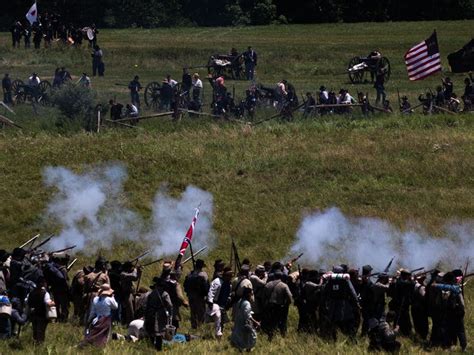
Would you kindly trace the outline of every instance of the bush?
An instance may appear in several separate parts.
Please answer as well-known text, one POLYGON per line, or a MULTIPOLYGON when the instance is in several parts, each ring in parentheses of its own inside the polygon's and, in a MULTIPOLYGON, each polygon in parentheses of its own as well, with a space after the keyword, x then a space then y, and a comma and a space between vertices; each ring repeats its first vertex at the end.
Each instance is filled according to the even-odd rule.
POLYGON ((58 118, 58 125, 69 125, 70 123, 74 123, 87 130, 91 130, 91 121, 95 113, 95 102, 97 97, 96 92, 90 89, 79 85, 72 84, 68 84, 53 92, 53 102, 58 108, 62 114, 58 118), (65 120, 74 122, 64 122, 65 120))

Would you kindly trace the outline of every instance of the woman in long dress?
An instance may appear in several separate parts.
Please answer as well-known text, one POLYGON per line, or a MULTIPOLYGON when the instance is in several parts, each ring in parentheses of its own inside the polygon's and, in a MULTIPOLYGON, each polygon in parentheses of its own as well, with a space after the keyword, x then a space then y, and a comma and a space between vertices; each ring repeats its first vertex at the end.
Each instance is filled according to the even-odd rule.
POLYGON ((238 301, 235 314, 234 326, 231 337, 231 343, 241 351, 245 350, 250 351, 256 345, 257 335, 256 328, 260 326, 259 322, 253 319, 252 314, 253 314, 250 301, 251 301, 253 294, 252 288, 244 288, 243 297, 238 301))
POLYGON ((100 288, 98 296, 94 297, 88 319, 88 325, 89 323, 88 331, 84 339, 79 346, 83 347, 88 344, 102 347, 106 345, 112 328, 112 322, 111 311, 117 309, 118 305, 113 295, 114 291, 109 284, 103 284, 100 288))

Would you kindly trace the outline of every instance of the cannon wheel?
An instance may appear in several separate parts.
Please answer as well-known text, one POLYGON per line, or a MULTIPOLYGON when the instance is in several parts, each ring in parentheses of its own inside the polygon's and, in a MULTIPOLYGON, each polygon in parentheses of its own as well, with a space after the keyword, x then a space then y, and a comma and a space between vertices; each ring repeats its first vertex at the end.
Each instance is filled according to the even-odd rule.
POLYGON ((13 101, 16 103, 21 103, 25 101, 25 95, 24 84, 22 80, 17 79, 12 82, 12 87, 13 101))
POLYGON ((159 83, 157 82, 151 82, 146 86, 144 96, 145 100, 145 104, 149 107, 154 108, 152 109, 157 110, 159 109, 160 99, 160 91, 161 87, 159 83))
POLYGON ((38 100, 41 105, 46 106, 50 105, 51 103, 51 99, 52 87, 49 81, 41 81, 38 87, 38 100))
POLYGON ((385 74, 385 82, 388 82, 391 74, 391 69, 390 62, 387 57, 382 57, 378 63, 377 66, 377 70, 384 70, 385 74))
POLYGON ((349 72, 349 69, 356 65, 361 63, 361 61, 360 57, 354 57, 349 61, 348 68, 347 66, 349 78, 353 84, 361 83, 362 82, 366 71, 362 70, 354 72, 349 72))

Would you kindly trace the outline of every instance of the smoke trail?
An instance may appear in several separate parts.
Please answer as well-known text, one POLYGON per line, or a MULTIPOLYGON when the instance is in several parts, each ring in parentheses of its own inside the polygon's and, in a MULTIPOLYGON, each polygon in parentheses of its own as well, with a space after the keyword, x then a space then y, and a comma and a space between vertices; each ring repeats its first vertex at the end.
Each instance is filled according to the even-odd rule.
POLYGON ((412 230, 402 232, 387 222, 376 218, 348 218, 337 208, 331 208, 324 211, 313 214, 304 218, 296 235, 296 241, 291 248, 291 254, 305 252, 301 262, 324 267, 344 262, 352 266, 359 267, 368 263, 378 270, 382 270, 391 258, 395 256, 394 264, 412 269, 419 267, 431 268, 441 262, 447 266, 459 267, 470 257, 474 256, 474 225, 473 221, 460 224, 447 224, 444 229, 446 233, 445 238, 436 238, 425 233, 412 230))
POLYGON ((165 255, 176 254, 179 248, 194 215, 194 211, 190 209, 191 206, 196 207, 199 205, 200 212, 193 237, 193 250, 196 251, 200 248, 207 245, 210 250, 214 242, 214 233, 212 229, 213 198, 210 193, 193 186, 188 186, 182 194, 181 199, 176 199, 169 196, 165 190, 160 191, 156 194, 153 207, 152 230, 146 238, 154 244, 154 254, 158 257, 165 255))
POLYGON ((127 178, 126 169, 121 165, 116 164, 96 168, 82 174, 77 174, 63 167, 46 167, 43 173, 45 185, 57 189, 47 208, 46 216, 55 223, 61 225, 61 233, 48 244, 49 249, 58 249, 77 244, 76 250, 92 251, 98 248, 111 249, 114 243, 126 240, 135 240, 153 249, 156 256, 176 254, 194 213, 193 209, 201 202, 201 214, 197 224, 195 236, 195 248, 206 244, 210 249, 214 236, 212 228, 213 199, 211 194, 196 187, 188 186, 180 199, 172 199, 164 190, 157 193, 153 207, 152 221, 145 221, 135 212, 125 206, 123 185, 127 178))

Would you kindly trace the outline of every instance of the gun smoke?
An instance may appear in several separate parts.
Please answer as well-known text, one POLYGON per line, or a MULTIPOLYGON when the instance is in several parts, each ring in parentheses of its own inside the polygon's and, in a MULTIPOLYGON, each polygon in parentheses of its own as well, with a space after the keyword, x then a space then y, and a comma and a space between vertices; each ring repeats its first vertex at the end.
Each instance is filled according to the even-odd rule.
POLYGON ((440 239, 423 232, 413 230, 401 231, 386 221, 376 218, 350 218, 346 216, 337 208, 333 207, 321 212, 315 213, 304 218, 296 235, 296 241, 291 248, 292 256, 304 251, 301 262, 318 267, 327 267, 345 262, 351 267, 360 267, 366 264, 371 264, 376 271, 382 271, 392 257, 396 257, 391 271, 397 266, 413 269, 420 267, 431 268, 439 264, 456 268, 462 266, 468 258, 474 256, 474 225, 472 221, 459 224, 449 224, 444 227, 445 236, 440 239))
POLYGON ((51 240, 49 247, 54 250, 76 245, 76 250, 93 251, 98 248, 111 249, 114 243, 126 241, 137 241, 146 248, 151 248, 155 257, 176 254, 194 215, 194 208, 201 203, 200 214, 193 239, 197 247, 205 245, 209 247, 213 244, 214 234, 212 229, 213 201, 212 194, 193 186, 188 186, 180 198, 170 197, 165 189, 158 190, 152 206, 152 218, 146 221, 136 212, 126 206, 126 194, 124 190, 124 184, 127 179, 127 172, 124 166, 117 164, 92 169, 79 175, 64 167, 48 167, 44 169, 43 174, 45 185, 56 190, 51 201, 48 205, 46 216, 51 224, 59 225, 62 231, 51 240))

